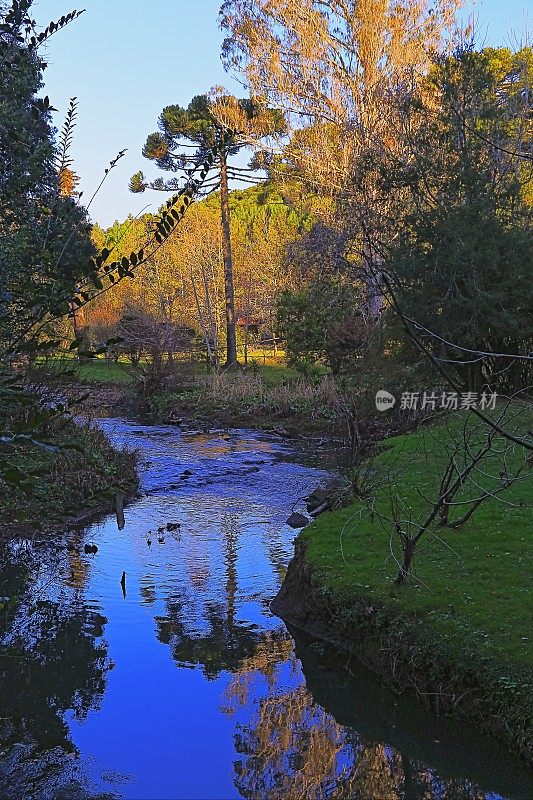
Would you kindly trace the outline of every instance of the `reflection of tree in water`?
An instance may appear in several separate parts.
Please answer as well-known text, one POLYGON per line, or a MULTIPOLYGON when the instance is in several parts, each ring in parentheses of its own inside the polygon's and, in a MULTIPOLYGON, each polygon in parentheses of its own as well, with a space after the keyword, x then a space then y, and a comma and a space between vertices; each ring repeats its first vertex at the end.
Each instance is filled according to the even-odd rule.
POLYGON ((271 564, 278 581, 278 585, 281 585, 287 571, 287 565, 289 558, 286 553, 285 538, 283 530, 280 526, 265 526, 263 538, 269 560, 271 564))
POLYGON ((181 665, 203 665, 204 673, 209 679, 217 677, 223 670, 235 671, 246 657, 253 653, 259 634, 256 628, 234 622, 228 619, 228 607, 214 602, 208 602, 203 605, 201 624, 191 624, 190 617, 191 608, 188 596, 184 595, 181 599, 175 598, 171 601, 167 601, 167 616, 156 618, 158 640, 170 646, 173 659, 181 665))
POLYGON ((34 584, 37 567, 30 553, 16 555, 4 547, 0 575, 0 595, 7 600, 8 614, 2 615, 0 638, 0 773, 4 796, 14 798, 32 796, 47 798, 50 786, 58 782, 74 751, 63 716, 69 709, 76 719, 84 719, 91 708, 97 708, 105 689, 105 674, 110 665, 105 644, 95 641, 102 636, 106 618, 94 612, 89 612, 73 599, 72 594, 64 594, 56 600, 35 597, 34 584), (31 787, 32 794, 21 794, 21 786, 31 787))
POLYGON ((236 725, 235 745, 240 757, 234 764, 234 783, 241 795, 252 800, 321 800, 325 798, 363 800, 489 800, 496 800, 497 795, 484 793, 466 780, 443 780, 432 770, 406 757, 385 744, 363 741, 356 731, 338 724, 333 716, 316 703, 304 685, 288 688, 298 670, 291 640, 282 632, 268 632, 233 676, 225 692, 226 705, 222 710, 227 714, 247 714, 247 721, 236 725))
POLYGON ((293 674, 298 674, 297 659, 291 658, 293 651, 293 642, 284 629, 278 629, 265 632, 257 642, 254 651, 247 657, 243 659, 239 668, 234 673, 224 693, 227 704, 221 708, 224 714, 231 716, 239 708, 245 708, 250 701, 250 696, 255 690, 259 675, 265 680, 270 693, 274 692, 279 681, 279 670, 281 666, 289 665, 293 674))
POLYGON ((83 590, 87 583, 90 571, 89 560, 81 554, 83 543, 83 535, 82 531, 74 531, 71 535, 69 541, 69 546, 67 550, 67 554, 69 565, 69 575, 66 579, 66 584, 74 589, 83 590))
POLYGON ((237 585, 237 562, 239 533, 238 520, 235 515, 225 514, 222 518, 222 528, 224 547, 224 561, 226 577, 227 617, 229 629, 235 627, 235 621, 237 585))
POLYGON ((201 592, 206 592, 211 575, 208 560, 205 554, 195 550, 188 549, 184 555, 184 561, 188 578, 192 587, 201 592))
POLYGON ((221 599, 212 600, 213 587, 206 584, 201 592, 198 581, 191 591, 174 592, 172 597, 166 601, 167 615, 155 617, 158 640, 170 646, 173 658, 181 665, 202 665, 207 678, 216 678, 224 669, 233 672, 239 668, 243 661, 254 653, 260 634, 256 626, 240 622, 236 619, 238 583, 237 563, 239 539, 238 517, 232 514, 225 514, 221 519, 222 555, 225 573, 223 585, 216 593, 221 599))

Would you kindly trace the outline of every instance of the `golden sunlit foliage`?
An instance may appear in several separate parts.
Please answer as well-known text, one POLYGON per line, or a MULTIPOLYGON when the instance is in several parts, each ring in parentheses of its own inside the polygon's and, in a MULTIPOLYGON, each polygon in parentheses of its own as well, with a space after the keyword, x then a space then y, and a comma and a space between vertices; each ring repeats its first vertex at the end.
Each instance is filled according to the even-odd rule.
MULTIPOLYGON (((103 340, 109 329, 127 313, 146 312, 159 322, 168 322, 191 327, 214 352, 224 346, 224 276, 218 195, 214 195, 200 203, 193 205, 178 230, 137 273, 135 280, 125 280, 110 292, 95 300, 86 311, 86 326, 103 340)), ((272 330, 276 300, 281 290, 294 287, 293 273, 285 264, 286 246, 308 228, 312 217, 298 212, 284 201, 278 193, 265 186, 230 193, 231 230, 235 278, 236 312, 242 328, 243 320, 254 321, 254 330, 272 330)), ((154 220, 149 214, 137 219, 129 219, 104 231, 96 226, 93 231, 93 240, 98 247, 114 247, 118 256, 129 253, 143 241, 154 220)))

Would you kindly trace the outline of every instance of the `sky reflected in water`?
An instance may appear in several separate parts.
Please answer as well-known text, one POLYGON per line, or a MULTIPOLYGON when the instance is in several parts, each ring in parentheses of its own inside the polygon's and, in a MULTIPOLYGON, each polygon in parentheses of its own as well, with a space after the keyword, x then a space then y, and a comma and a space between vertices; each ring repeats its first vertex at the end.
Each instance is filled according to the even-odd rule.
POLYGON ((146 427, 120 420, 105 420, 101 424, 117 443, 126 443, 140 450, 142 497, 126 508, 126 526, 120 532, 112 516, 54 545, 8 548, 0 574, 0 596, 12 596, 16 585, 24 587, 0 631, 6 646, 0 660, 0 783, 11 800, 108 800, 119 797, 143 800, 250 798, 260 800, 332 798, 449 800, 527 797, 528 773, 520 764, 464 726, 438 719, 384 690, 360 667, 352 674, 339 669, 339 657, 320 644, 293 636, 268 609, 290 559, 294 534, 284 521, 326 474, 274 436, 242 431, 213 434, 183 434, 171 426, 146 427), (86 556, 83 544, 96 543, 99 552, 86 556), (125 599, 119 579, 126 572, 125 599))

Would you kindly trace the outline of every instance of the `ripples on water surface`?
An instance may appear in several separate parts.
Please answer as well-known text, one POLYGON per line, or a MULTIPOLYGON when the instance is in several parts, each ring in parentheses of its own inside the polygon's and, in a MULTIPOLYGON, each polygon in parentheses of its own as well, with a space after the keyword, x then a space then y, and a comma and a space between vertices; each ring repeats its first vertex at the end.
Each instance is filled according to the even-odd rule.
POLYGON ((139 449, 143 496, 126 509, 126 527, 119 532, 112 516, 57 543, 33 546, 23 543, 5 552, 0 578, 0 596, 11 597, 16 586, 23 587, 0 629, 6 647, 1 657, 0 780, 2 800, 110 800, 119 797, 141 800, 224 798, 280 799, 357 798, 363 800, 463 800, 532 797, 526 769, 463 726, 440 720, 381 689, 369 675, 352 664, 352 675, 338 668, 338 657, 319 644, 292 638, 281 621, 271 615, 268 603, 278 588, 291 555, 294 532, 284 524, 296 500, 312 490, 325 474, 277 438, 248 431, 186 435, 171 427, 146 427, 116 419, 101 422, 113 441, 139 449), (97 555, 84 555, 85 542, 98 545, 97 555), (168 523, 181 523, 177 530, 157 532, 168 523), (126 598, 122 594, 120 577, 126 571, 126 598))

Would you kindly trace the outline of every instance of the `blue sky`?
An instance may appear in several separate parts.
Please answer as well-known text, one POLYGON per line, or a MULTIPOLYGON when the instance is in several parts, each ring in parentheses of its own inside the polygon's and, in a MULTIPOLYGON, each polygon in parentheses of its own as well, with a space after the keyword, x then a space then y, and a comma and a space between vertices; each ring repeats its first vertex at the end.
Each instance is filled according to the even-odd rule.
MULTIPOLYGON (((220 0, 80 0, 78 7, 87 9, 79 19, 53 37, 46 55, 49 65, 45 73, 45 91, 59 112, 54 118, 60 127, 70 96, 77 96, 79 103, 79 113, 73 153, 76 171, 82 178, 83 199, 87 202, 110 160, 123 148, 129 151, 111 175, 90 209, 92 219, 106 226, 137 212, 149 203, 155 211, 164 196, 151 192, 135 196, 128 191, 129 176, 140 168, 148 175, 156 174, 140 153, 147 134, 156 129, 158 116, 164 106, 172 103, 187 104, 191 97, 219 84, 238 94, 239 86, 222 68, 219 55, 222 33, 218 30, 217 17, 220 0)), ((533 0, 480 0, 475 4, 468 2, 468 10, 474 7, 478 22, 478 38, 481 43, 513 45, 533 15, 533 0)), ((42 26, 76 7, 75 0, 35 0, 34 16, 42 26)))

